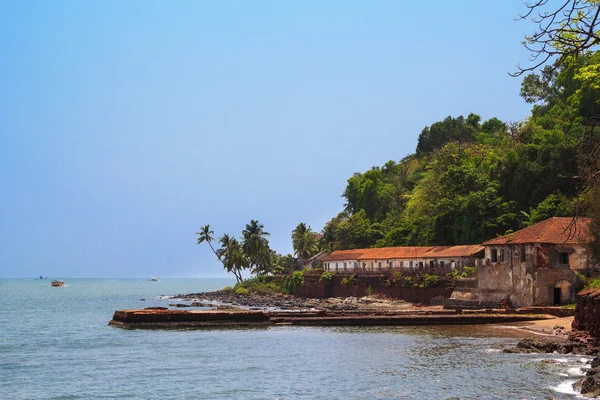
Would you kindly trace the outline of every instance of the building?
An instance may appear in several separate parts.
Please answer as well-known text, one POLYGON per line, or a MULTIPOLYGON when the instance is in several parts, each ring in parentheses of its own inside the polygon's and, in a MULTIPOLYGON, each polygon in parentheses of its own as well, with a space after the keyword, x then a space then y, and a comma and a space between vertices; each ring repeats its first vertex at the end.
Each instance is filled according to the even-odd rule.
POLYGON ((591 239, 587 229, 589 222, 588 218, 580 218, 575 221, 569 217, 553 217, 535 225, 504 236, 489 240, 483 243, 485 250, 485 262, 478 266, 476 287, 462 289, 458 288, 452 296, 453 299, 467 299, 490 303, 499 303, 506 299, 511 306, 517 307, 539 305, 552 305, 567 304, 574 301, 577 277, 577 272, 587 274, 590 263, 585 246, 591 239))
POLYGON ((483 252, 484 248, 480 245, 465 245, 463 246, 443 246, 413 247, 409 246, 335 251, 322 259, 324 269, 329 271, 365 273, 372 272, 382 272, 392 270, 405 270, 411 272, 427 271, 436 268, 459 268, 463 266, 475 266, 483 261, 483 252))

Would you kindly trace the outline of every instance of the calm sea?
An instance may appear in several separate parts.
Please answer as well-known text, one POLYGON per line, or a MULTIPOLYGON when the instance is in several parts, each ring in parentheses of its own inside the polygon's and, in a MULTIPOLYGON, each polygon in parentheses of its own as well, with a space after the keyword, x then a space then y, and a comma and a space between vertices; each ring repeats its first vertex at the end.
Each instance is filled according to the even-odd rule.
POLYGON ((167 279, 152 283, 142 279, 68 279, 64 288, 51 288, 50 281, 26 279, 0 279, 0 399, 348 399, 577 399, 569 385, 579 377, 583 360, 581 356, 503 354, 500 349, 516 343, 518 339, 503 337, 507 331, 492 327, 303 328, 285 326, 259 329, 193 330, 124 330, 106 326, 115 310, 166 304, 159 296, 218 289, 233 282, 225 279, 167 279))

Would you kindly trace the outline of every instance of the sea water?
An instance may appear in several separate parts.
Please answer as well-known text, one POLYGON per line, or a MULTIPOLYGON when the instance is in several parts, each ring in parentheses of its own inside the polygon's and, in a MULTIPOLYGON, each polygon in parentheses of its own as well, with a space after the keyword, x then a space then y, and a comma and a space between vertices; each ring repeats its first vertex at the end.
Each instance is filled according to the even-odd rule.
POLYGON ((508 331, 494 327, 322 327, 303 327, 281 326, 262 328, 186 330, 127 330, 106 326, 115 310, 168 304, 167 295, 214 290, 233 283, 226 279, 165 279, 155 282, 139 279, 65 279, 67 287, 52 288, 47 280, 19 279, 0 279, 0 399, 554 399, 580 398, 570 385, 581 376, 586 359, 578 355, 502 354, 503 348, 515 345, 519 338, 506 336, 508 331))

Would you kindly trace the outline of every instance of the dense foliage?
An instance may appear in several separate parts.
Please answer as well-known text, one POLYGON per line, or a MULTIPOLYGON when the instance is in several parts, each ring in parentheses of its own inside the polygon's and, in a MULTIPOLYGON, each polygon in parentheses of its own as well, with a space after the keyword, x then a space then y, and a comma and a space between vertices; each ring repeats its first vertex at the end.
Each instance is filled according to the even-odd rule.
POLYGON ((520 123, 503 122, 494 117, 484 121, 476 114, 447 118, 424 128, 419 136, 415 154, 398 161, 391 161, 349 178, 343 196, 346 201, 345 209, 326 224, 322 232, 321 247, 331 249, 341 249, 409 245, 446 245, 479 243, 505 233, 523 228, 553 216, 573 216, 575 200, 579 192, 577 176, 580 143, 590 117, 599 115, 600 85, 600 54, 590 53, 578 57, 575 61, 547 68, 540 75, 530 74, 523 79, 521 94, 526 101, 533 103, 531 117, 520 123))

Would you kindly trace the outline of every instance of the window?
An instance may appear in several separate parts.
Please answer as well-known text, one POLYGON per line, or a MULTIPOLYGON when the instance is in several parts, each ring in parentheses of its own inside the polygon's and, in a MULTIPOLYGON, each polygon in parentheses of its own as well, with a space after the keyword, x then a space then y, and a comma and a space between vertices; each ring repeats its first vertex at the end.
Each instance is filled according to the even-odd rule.
POLYGON ((440 263, 440 267, 443 268, 445 267, 445 261, 441 260, 440 263))
POLYGON ((358 267, 358 266, 357 262, 354 262, 354 269, 357 269, 358 267))
POLYGON ((424 266, 423 262, 419 262, 418 265, 419 271, 422 271, 424 267, 424 266))
POLYGON ((382 267, 382 263, 380 262, 378 262, 378 267, 381 272, 382 267))
POLYGON ((409 261, 409 271, 412 272, 414 271, 414 266, 413 261, 409 261))
POLYGON ((430 268, 434 268, 434 264, 435 264, 433 260, 429 261, 429 266, 430 268))
POLYGON ((344 266, 344 270, 347 270, 347 264, 345 261, 343 265, 344 266))
POLYGON ((498 262, 498 250, 496 249, 492 249, 491 252, 491 262, 498 262))
POLYGON ((456 268, 456 264, 455 260, 451 260, 451 268, 454 269, 456 268))
POLYGON ((506 261, 505 262, 509 260, 509 253, 508 249, 504 249, 503 252, 503 253, 502 261, 506 261))
POLYGON ((371 262, 371 270, 374 271, 374 262, 371 262))
POLYGON ((335 269, 337 272, 338 268, 338 264, 336 261, 335 265, 335 269))
POLYGON ((565 252, 560 252, 559 255, 559 264, 564 265, 569 265, 569 253, 565 252))
POLYGON ((521 246, 521 262, 525 262, 526 260, 526 250, 525 246, 521 246))
POLYGON ((402 261, 400 261, 400 268, 404 268, 404 262, 402 261))

